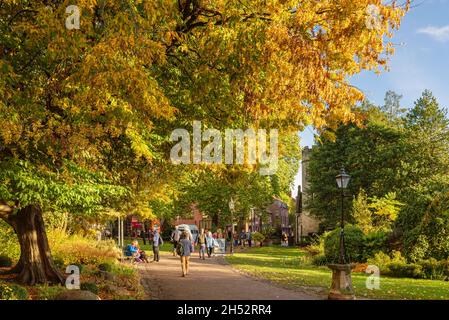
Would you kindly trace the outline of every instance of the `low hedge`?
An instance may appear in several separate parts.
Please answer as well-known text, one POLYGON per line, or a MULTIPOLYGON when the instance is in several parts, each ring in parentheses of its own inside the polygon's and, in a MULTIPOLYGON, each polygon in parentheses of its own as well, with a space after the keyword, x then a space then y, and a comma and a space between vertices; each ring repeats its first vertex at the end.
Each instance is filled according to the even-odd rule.
POLYGON ((113 268, 113 265, 110 263, 102 263, 98 265, 98 268, 100 271, 111 272, 113 268))
POLYGON ((405 277, 436 280, 447 280, 449 277, 449 260, 443 260, 439 261, 433 258, 426 260, 422 260, 412 263, 407 263, 406 260, 399 251, 393 251, 390 255, 380 252, 377 253, 366 262, 370 265, 376 265, 380 270, 381 274, 396 277, 405 277))
POLYGON ((389 270, 389 274, 394 277, 402 277, 420 279, 418 278, 423 278, 423 274, 422 267, 421 265, 415 263, 411 264, 396 262, 388 265, 389 270))
POLYGON ((0 300, 28 300, 29 295, 27 290, 26 288, 16 284, 2 283, 0 283, 0 300))
POLYGON ((415 263, 401 263, 399 262, 388 264, 388 268, 389 270, 388 274, 394 277, 407 277, 420 279, 443 280, 448 279, 449 275, 449 264, 447 260, 437 261, 436 259, 430 258, 432 259, 419 261, 415 263))

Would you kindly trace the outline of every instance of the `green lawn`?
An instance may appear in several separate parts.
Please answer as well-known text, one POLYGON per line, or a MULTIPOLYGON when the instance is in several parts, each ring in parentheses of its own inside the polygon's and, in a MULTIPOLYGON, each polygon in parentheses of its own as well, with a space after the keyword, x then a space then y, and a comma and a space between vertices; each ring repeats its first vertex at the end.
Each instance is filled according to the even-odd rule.
MULTIPOLYGON (((326 267, 317 267, 309 264, 307 257, 307 253, 300 249, 296 248, 288 248, 277 246, 271 246, 269 247, 260 247, 237 253, 232 256, 227 257, 228 262, 232 264, 234 268, 244 271, 257 277, 263 278, 288 287, 321 287, 325 293, 331 284, 331 271, 326 267)), ((381 299, 449 299, 449 282, 433 280, 426 280, 403 278, 393 278, 385 276, 380 276, 380 290, 368 290, 366 287, 366 280, 369 275, 362 273, 353 273, 352 278, 355 292, 357 297, 363 297, 381 299)))

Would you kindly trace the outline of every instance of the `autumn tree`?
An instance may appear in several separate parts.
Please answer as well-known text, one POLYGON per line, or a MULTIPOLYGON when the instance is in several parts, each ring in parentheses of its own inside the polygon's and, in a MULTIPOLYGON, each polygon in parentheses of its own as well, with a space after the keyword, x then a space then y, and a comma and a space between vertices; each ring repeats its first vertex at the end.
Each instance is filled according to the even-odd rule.
POLYGON ((349 84, 348 78, 364 69, 377 70, 384 67, 394 50, 386 39, 398 25, 406 10, 394 1, 384 4, 379 0, 347 1, 292 1, 278 0, 224 1, 189 0, 133 1, 76 1, 80 12, 80 28, 65 28, 66 18, 77 10, 65 13, 70 1, 49 1, 8 0, 0 2, 0 162, 3 178, 0 183, 0 217, 13 226, 21 243, 22 255, 15 269, 19 280, 26 283, 61 282, 61 276, 53 265, 42 220, 42 211, 64 207, 74 214, 92 213, 111 207, 126 207, 136 199, 146 204, 167 171, 168 137, 173 128, 184 127, 194 119, 219 128, 252 125, 256 127, 281 127, 296 130, 310 123, 320 129, 356 119, 350 107, 363 99, 363 94, 349 84), (377 5, 380 13, 375 29, 368 23, 367 5, 377 5))

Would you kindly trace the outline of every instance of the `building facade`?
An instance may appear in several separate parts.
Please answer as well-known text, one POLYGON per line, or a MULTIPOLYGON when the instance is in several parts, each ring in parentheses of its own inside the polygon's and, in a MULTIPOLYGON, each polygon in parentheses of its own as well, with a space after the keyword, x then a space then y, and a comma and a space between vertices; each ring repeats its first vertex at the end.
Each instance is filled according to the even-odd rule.
POLYGON ((280 229, 281 233, 285 233, 289 235, 292 231, 292 227, 289 220, 289 209, 288 205, 279 199, 275 198, 273 203, 267 208, 267 212, 270 214, 270 218, 269 223, 273 228, 280 229))
POLYGON ((192 211, 192 218, 189 218, 177 217, 174 222, 174 226, 180 225, 181 224, 196 225, 200 230, 203 228, 207 230, 210 230, 212 226, 212 219, 202 213, 194 203, 190 207, 192 211))
POLYGON ((303 238, 311 235, 319 231, 319 227, 320 221, 314 217, 312 217, 307 209, 307 202, 314 196, 309 191, 309 169, 310 157, 312 149, 308 147, 304 147, 302 151, 301 171, 302 177, 301 184, 298 188, 296 203, 296 232, 295 237, 297 243, 300 243, 303 238))

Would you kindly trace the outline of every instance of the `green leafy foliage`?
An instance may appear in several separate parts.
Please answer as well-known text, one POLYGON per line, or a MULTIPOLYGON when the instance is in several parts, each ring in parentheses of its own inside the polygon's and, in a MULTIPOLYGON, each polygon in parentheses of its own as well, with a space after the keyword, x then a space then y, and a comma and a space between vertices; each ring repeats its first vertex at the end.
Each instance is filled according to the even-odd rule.
POLYGON ((390 270, 389 269, 389 265, 393 263, 398 264, 405 264, 406 262, 405 256, 404 258, 399 251, 394 251, 390 254, 389 254, 382 252, 378 252, 373 255, 373 257, 368 258, 367 263, 368 264, 377 266, 382 274, 389 274, 390 270))
POLYGON ((329 262, 328 258, 324 254, 320 254, 313 257, 311 263, 316 266, 325 266, 330 263, 329 262))
POLYGON ((262 242, 265 240, 265 236, 262 233, 258 232, 253 232, 252 231, 251 236, 252 241, 262 242))
POLYGON ((64 287, 59 285, 52 286, 44 285, 39 285, 36 287, 39 300, 54 300, 56 296, 68 289, 64 287))
POLYGON ((98 265, 98 269, 101 271, 111 272, 113 268, 113 264, 109 263, 102 263, 98 265))
POLYGON ((388 244, 388 233, 380 231, 369 233, 364 235, 363 242, 363 248, 362 261, 366 261, 369 258, 374 256, 377 252, 381 251, 386 252, 384 251, 389 251, 388 244))
POLYGON ((394 262, 396 263, 391 263, 388 265, 389 271, 390 269, 389 274, 395 277, 416 278, 421 278, 423 277, 422 266, 418 264, 414 264, 400 263, 394 262))
POLYGON ((27 300, 29 296, 26 288, 16 284, 12 284, 3 282, 0 282, 0 300, 27 300))
POLYGON ((99 289, 96 283, 92 282, 84 282, 80 284, 80 289, 83 290, 89 291, 97 295, 98 295, 99 291, 99 289))
POLYGON ((326 134, 321 136, 321 144, 313 148, 310 164, 310 190, 313 195, 308 205, 312 214, 322 219, 325 227, 330 230, 336 227, 339 214, 339 192, 335 183, 335 176, 342 164, 351 176, 347 194, 357 195, 351 204, 348 197, 344 201, 345 216, 349 222, 359 225, 365 234, 377 231, 391 232, 394 236, 395 249, 400 248, 410 261, 417 261, 432 257, 438 260, 446 260, 449 256, 448 228, 449 152, 449 121, 446 110, 440 106, 430 91, 425 91, 408 112, 403 113, 399 100, 400 96, 390 92, 386 98, 386 106, 382 109, 368 103, 360 107, 360 112, 366 116, 363 128, 350 125, 340 126, 335 132, 335 141, 328 139, 326 134))
MULTIPOLYGON (((346 251, 348 259, 352 262, 358 262, 362 261, 363 257, 363 243, 364 235, 360 228, 356 226, 350 225, 345 225, 344 230, 346 251)), ((339 263, 339 257, 340 229, 338 228, 327 234, 324 241, 324 245, 325 255, 329 263, 339 263)))
POLYGON ((4 221, 0 220, 0 244, 1 242, 0 250, 0 254, 8 257, 14 260, 14 261, 18 261, 20 254, 20 247, 17 241, 17 236, 14 231, 12 227, 5 223, 4 221))
POLYGON ((0 199, 7 201, 18 201, 23 207, 32 204, 38 204, 48 209, 55 210, 69 210, 79 213, 92 214, 118 203, 121 200, 130 194, 128 188, 115 185, 106 179, 105 175, 100 172, 90 172, 77 166, 72 163, 66 163, 65 167, 59 172, 55 173, 39 169, 29 162, 10 158, 4 158, 0 163, 0 199))

